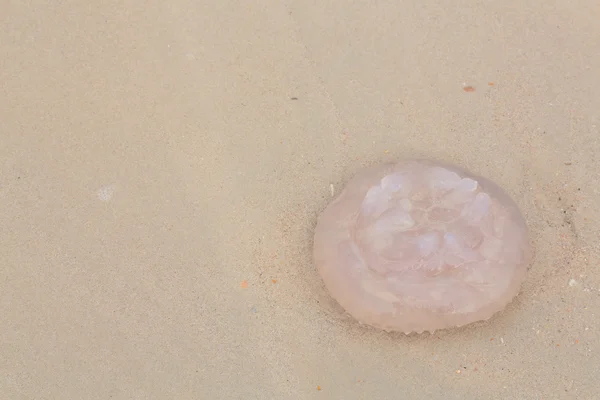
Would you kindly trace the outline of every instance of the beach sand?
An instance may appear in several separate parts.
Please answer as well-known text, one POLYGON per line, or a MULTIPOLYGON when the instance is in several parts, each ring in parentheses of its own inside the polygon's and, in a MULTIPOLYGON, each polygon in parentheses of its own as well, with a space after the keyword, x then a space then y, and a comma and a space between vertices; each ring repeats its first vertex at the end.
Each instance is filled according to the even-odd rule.
POLYGON ((600 78, 600 4, 596 1, 457 1, 341 2, 265 1, 261 3, 191 1, 57 2, 27 1, 6 3, 0 16, 0 394, 1 399, 504 399, 598 399, 600 355, 600 245, 600 78), (505 311, 486 322, 420 336, 381 332, 358 324, 330 299, 312 263, 312 236, 317 216, 350 177, 366 165, 421 156, 454 163, 496 181, 516 200, 528 221, 535 258, 520 294, 505 311))

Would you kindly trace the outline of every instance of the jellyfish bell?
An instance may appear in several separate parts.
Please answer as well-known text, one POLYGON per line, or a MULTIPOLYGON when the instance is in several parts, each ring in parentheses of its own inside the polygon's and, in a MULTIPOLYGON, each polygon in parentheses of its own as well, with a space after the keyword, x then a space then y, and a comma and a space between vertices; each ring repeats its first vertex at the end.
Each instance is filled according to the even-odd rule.
POLYGON ((318 218, 314 239, 314 259, 316 267, 332 297, 351 315, 362 323, 389 331, 420 332, 456 327, 487 319, 504 308, 518 294, 530 260, 527 225, 515 202, 496 183, 453 166, 426 160, 409 160, 393 164, 385 164, 367 168, 349 181, 339 196, 330 203, 318 218))

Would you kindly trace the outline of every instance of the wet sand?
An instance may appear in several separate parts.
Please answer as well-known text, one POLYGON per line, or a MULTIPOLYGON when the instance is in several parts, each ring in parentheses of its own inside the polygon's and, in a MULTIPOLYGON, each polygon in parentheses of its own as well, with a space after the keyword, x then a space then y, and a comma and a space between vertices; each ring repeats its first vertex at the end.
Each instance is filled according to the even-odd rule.
POLYGON ((29 0, 5 5, 0 18, 0 298, 0 397, 8 399, 465 399, 596 399, 600 388, 596 373, 600 364, 599 182, 600 160, 600 24, 600 5, 595 1, 459 2, 450 7, 441 1, 373 3, 274 1, 257 4, 187 1, 90 3, 62 1, 51 4, 29 0), (535 258, 519 296, 505 311, 488 321, 429 335, 389 334, 358 325, 330 299, 312 263, 312 237, 317 215, 352 175, 365 166, 410 157, 428 157, 457 164, 500 184, 520 206, 530 227, 535 258))

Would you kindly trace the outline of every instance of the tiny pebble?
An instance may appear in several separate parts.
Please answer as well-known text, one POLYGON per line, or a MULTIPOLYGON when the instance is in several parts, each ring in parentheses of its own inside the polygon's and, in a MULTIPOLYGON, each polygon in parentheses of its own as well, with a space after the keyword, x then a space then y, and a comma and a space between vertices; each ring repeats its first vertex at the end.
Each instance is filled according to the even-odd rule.
POLYGON ((573 279, 570 279, 568 284, 569 284, 570 287, 573 287, 577 285, 577 281, 573 279))

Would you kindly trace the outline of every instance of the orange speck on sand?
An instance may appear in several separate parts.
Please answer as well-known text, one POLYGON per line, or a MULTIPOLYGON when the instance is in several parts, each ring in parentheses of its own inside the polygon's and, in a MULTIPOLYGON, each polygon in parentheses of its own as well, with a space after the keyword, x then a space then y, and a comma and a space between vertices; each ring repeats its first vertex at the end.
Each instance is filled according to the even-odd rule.
POLYGON ((579 342, 579 340, 575 340, 575 344, 578 344, 579 342))
POLYGON ((277 280, 275 279, 271 279, 271 280, 273 284, 277 283, 277 280))
POLYGON ((493 82, 488 82, 489 87, 490 86, 494 86, 496 84, 493 82))
POLYGON ((466 92, 474 92, 475 90, 475 88, 471 86, 467 86, 462 89, 466 92))
POLYGON ((248 283, 245 279, 244 281, 242 281, 240 285, 242 289, 243 288, 247 288, 248 287, 248 283))
POLYGON ((495 338, 490 338, 490 341, 493 341, 494 339, 495 338))
POLYGON ((320 391, 321 389, 321 387, 319 386, 317 386, 317 390, 320 391))

